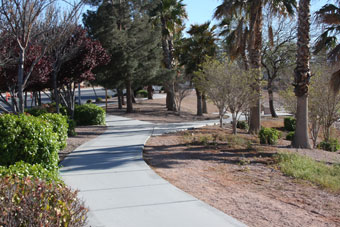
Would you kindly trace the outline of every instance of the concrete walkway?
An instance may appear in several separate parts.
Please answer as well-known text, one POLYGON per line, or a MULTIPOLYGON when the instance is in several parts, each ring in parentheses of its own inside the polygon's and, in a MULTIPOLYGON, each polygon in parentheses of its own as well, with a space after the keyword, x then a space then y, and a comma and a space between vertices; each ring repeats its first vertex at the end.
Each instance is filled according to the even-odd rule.
POLYGON ((144 144, 151 134, 160 134, 175 130, 201 126, 212 122, 169 124, 154 124, 116 116, 107 116, 108 130, 102 135, 93 140, 86 143, 79 147, 62 162, 61 174, 66 183, 75 189, 80 190, 79 195, 83 198, 90 209, 89 216, 89 226, 126 227, 208 227, 246 226, 220 211, 208 205, 175 187, 157 175, 143 160, 142 153, 144 144))

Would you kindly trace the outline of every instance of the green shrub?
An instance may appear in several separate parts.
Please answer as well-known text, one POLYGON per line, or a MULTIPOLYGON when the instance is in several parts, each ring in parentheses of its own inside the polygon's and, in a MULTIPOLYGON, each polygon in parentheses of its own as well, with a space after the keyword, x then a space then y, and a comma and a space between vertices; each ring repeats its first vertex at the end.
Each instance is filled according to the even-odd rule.
POLYGON ((296 119, 292 117, 287 117, 285 118, 284 119, 284 126, 285 130, 290 131, 295 131, 296 127, 296 119))
POLYGON ((44 180, 47 182, 58 182, 62 183, 62 180, 60 179, 58 169, 46 169, 40 164, 31 164, 23 162, 24 161, 19 161, 14 164, 7 167, 5 166, 0 166, 0 177, 4 177, 8 176, 15 177, 22 179, 26 177, 30 177, 34 179, 38 178, 39 179, 44 180))
POLYGON ((41 115, 38 117, 40 118, 47 121, 48 122, 53 126, 53 130, 58 136, 57 141, 58 139, 59 145, 59 150, 66 148, 67 142, 68 129, 67 116, 64 116, 60 114, 53 113, 49 113, 41 115))
POLYGON ((137 97, 144 97, 144 98, 148 97, 148 92, 145 90, 138 90, 136 93, 137 97))
POLYGON ((107 99, 111 99, 113 97, 111 95, 107 95, 106 97, 107 99))
POLYGON ((97 106, 94 104, 85 104, 83 105, 78 105, 75 107, 74 118, 75 121, 77 125, 105 125, 105 112, 102 108, 97 106))
POLYGON ((280 135, 279 131, 275 129, 271 128, 268 128, 262 127, 259 133, 260 143, 263 144, 269 144, 271 145, 276 144, 277 141, 280 135))
POLYGON ((42 119, 33 116, 4 114, 0 116, 0 165, 8 166, 22 160, 31 164, 40 163, 43 167, 50 168, 55 168, 58 164, 58 152, 59 144, 57 140, 58 136, 57 134, 53 132, 53 126, 48 122, 42 119))
POLYGON ((291 176, 295 178, 307 180, 314 183, 318 184, 323 187, 331 189, 335 191, 340 191, 340 165, 328 165, 324 163, 316 161, 308 157, 293 153, 279 153, 276 157, 281 171, 286 175, 291 176))
POLYGON ((293 141, 295 135, 295 131, 293 131, 289 132, 286 136, 286 140, 293 141))
POLYGON ((90 99, 85 102, 87 103, 92 103, 92 100, 90 99))
POLYGON ((48 113, 48 110, 46 108, 42 107, 32 107, 34 108, 26 109, 25 108, 25 112, 33 116, 40 116, 40 115, 48 113))
POLYGON ((338 140, 336 139, 330 139, 327 141, 323 141, 317 146, 320 148, 327 151, 335 152, 339 150, 340 150, 340 144, 338 140))
POLYGON ((67 118, 68 128, 68 136, 76 136, 77 134, 75 130, 76 124, 75 120, 71 119, 72 118, 67 118))
POLYGON ((104 100, 100 97, 97 97, 96 100, 96 102, 102 102, 104 100))
POLYGON ((33 179, 29 177, 24 178, 10 177, 1 177, 0 182, 0 226, 85 226, 87 217, 88 210, 84 207, 84 202, 77 198, 77 192, 75 192, 63 184, 57 183, 50 183, 37 179, 33 179))
POLYGON ((249 127, 247 122, 245 121, 238 121, 237 124, 237 128, 241 129, 248 130, 249 127))

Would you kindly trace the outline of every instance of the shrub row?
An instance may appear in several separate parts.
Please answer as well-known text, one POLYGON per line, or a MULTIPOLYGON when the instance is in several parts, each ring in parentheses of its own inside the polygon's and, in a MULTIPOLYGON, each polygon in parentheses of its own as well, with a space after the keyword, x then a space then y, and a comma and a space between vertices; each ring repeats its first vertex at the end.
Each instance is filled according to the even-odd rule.
POLYGON ((53 169, 57 167, 59 158, 58 157, 58 150, 64 145, 57 140, 61 139, 57 133, 53 131, 53 125, 44 119, 32 116, 4 114, 0 116, 0 165, 5 166, 11 165, 21 160, 33 164, 39 163, 44 167, 53 169))
POLYGON ((103 108, 99 107, 94 104, 86 104, 84 105, 78 105, 75 107, 74 118, 76 125, 104 125, 105 123, 105 111, 103 108))
POLYGON ((69 188, 62 184, 56 183, 49 183, 43 180, 26 177, 21 178, 15 177, 1 177, 0 182, 0 226, 84 226, 86 222, 87 209, 85 208, 84 203, 77 198, 77 192, 74 192, 69 188))

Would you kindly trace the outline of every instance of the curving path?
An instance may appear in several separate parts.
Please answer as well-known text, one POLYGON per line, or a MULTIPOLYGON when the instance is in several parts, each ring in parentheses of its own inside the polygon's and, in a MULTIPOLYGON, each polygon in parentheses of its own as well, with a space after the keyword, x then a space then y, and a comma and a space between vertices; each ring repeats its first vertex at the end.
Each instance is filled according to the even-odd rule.
POLYGON ((154 173, 144 161, 142 155, 143 145, 151 134, 161 134, 171 131, 202 126, 212 122, 211 121, 203 122, 171 124, 154 124, 117 116, 107 115, 108 130, 102 135, 93 140, 86 143, 79 147, 62 162, 61 174, 65 182, 73 188, 80 190, 79 194, 90 208, 89 221, 89 226, 128 227, 213 227, 246 226, 240 222, 180 190, 154 173))

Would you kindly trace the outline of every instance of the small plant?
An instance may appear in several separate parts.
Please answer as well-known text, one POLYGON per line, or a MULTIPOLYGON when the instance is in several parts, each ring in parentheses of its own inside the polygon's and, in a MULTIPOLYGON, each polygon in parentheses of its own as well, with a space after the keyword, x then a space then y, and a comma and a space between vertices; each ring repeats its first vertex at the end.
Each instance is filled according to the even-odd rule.
POLYGON ((315 183, 323 187, 331 189, 335 191, 340 191, 340 165, 328 165, 324 163, 316 161, 308 157, 293 153, 278 153, 275 157, 282 172, 287 175, 295 178, 307 180, 311 182, 315 183))
POLYGON ((36 116, 40 116, 40 115, 48 113, 48 110, 46 108, 42 107, 32 107, 34 108, 26 109, 25 108, 25 112, 29 114, 29 115, 36 116))
POLYGON ((87 104, 92 103, 92 100, 91 99, 87 100, 86 103, 89 103, 87 104))
POLYGON ((338 140, 336 139, 330 139, 327 141, 323 141, 317 146, 320 148, 327 151, 335 152, 339 150, 340 150, 340 144, 338 140))
POLYGON ((277 141, 280 136, 280 134, 278 130, 272 128, 268 128, 262 127, 259 133, 260 143, 263 144, 269 144, 271 145, 276 144, 277 141))
POLYGON ((148 92, 145 90, 138 90, 136 93, 137 97, 141 97, 145 98, 148 97, 148 92))
POLYGON ((296 119, 292 117, 287 117, 285 118, 284 119, 284 126, 285 130, 290 131, 295 131, 296 127, 296 119))
POLYGON ((104 100, 100 97, 97 97, 96 100, 96 102, 102 102, 104 100))
POLYGON ((78 199, 77 192, 75 192, 63 184, 57 183, 51 183, 38 179, 33 179, 29 177, 20 178, 16 177, 1 177, 0 182, 0 226, 72 226, 76 227, 81 226, 85 226, 87 218, 87 214, 88 210, 84 207, 84 202, 78 199))
POLYGON ((100 107, 99 107, 94 104, 86 104, 82 105, 78 105, 75 107, 74 118, 76 125, 105 125, 105 110, 100 107))
POLYGON ((40 164, 32 164, 26 163, 22 161, 19 161, 14 164, 7 167, 3 166, 0 166, 0 178, 3 177, 17 177, 21 179, 25 178, 26 177, 30 177, 33 179, 38 179, 43 180, 47 182, 58 182, 62 183, 62 181, 59 176, 58 168, 52 169, 46 169, 40 164))
POLYGON ((229 147, 234 148, 241 148, 248 147, 249 140, 248 142, 248 140, 237 135, 228 135, 226 139, 229 146, 229 147))
POLYGON ((67 116, 62 116, 64 115, 58 114, 47 113, 39 116, 39 118, 40 118, 48 122, 53 126, 53 130, 57 135, 57 139, 59 143, 59 150, 61 150, 65 148, 67 144, 66 142, 68 133, 68 129, 67 116))
POLYGON ((33 116, 4 114, 0 116, 0 165, 8 166, 22 160, 31 164, 39 163, 44 167, 54 169, 58 164, 58 150, 60 146, 58 140, 59 136, 53 131, 53 125, 45 120, 33 116))
POLYGON ((249 129, 248 123, 245 121, 238 121, 237 124, 237 128, 247 130, 249 129))
POLYGON ((107 99, 111 99, 113 97, 111 95, 107 95, 106 97, 107 99))
POLYGON ((68 117, 67 120, 68 126, 68 130, 67 132, 68 136, 76 136, 77 134, 75 130, 76 124, 75 120, 72 119, 68 117))
POLYGON ((293 141, 295 135, 295 131, 293 131, 289 132, 286 136, 286 140, 293 141))

